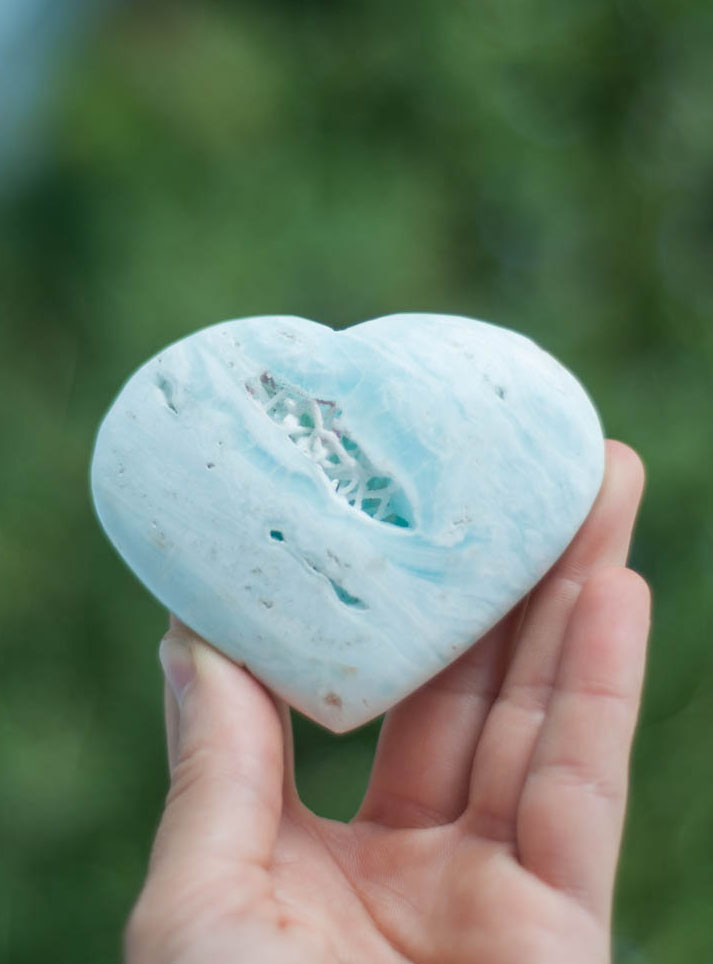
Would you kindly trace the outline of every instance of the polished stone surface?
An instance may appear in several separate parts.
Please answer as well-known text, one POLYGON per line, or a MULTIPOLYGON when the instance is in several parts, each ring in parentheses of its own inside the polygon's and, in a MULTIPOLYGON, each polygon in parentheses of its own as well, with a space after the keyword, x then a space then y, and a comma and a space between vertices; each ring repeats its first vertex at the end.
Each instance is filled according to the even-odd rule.
POLYGON ((99 519, 122 557, 157 598, 203 637, 237 660, 297 709, 334 731, 346 731, 384 711, 453 661, 525 595, 562 553, 587 514, 602 482, 604 455, 602 431, 594 407, 574 377, 533 342, 509 330, 453 315, 403 314, 376 319, 339 332, 297 317, 250 317, 211 326, 177 342, 146 363, 127 382, 100 427, 92 464, 92 490, 99 519))

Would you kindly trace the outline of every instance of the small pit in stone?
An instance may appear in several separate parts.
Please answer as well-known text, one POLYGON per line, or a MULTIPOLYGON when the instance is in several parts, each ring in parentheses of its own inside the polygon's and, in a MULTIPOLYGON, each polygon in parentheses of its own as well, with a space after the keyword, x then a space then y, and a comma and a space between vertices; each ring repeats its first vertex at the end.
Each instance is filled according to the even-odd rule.
MULTIPOLYGON (((350 593, 341 585, 333 579, 315 562, 292 549, 289 553, 299 560, 320 577, 326 578, 336 596, 342 604, 360 610, 365 610, 369 608, 364 601, 350 593)), ((268 534, 271 541, 284 544, 287 548, 284 533, 278 529, 271 529, 268 534)), ((328 551, 328 555, 335 559, 334 554, 328 551)))
POLYGON ((363 610, 367 609, 368 607, 362 600, 357 597, 352 595, 334 580, 329 577, 329 582, 337 597, 343 604, 352 607, 363 610))
POLYGON ((172 383, 162 374, 157 376, 156 385, 163 396, 165 404, 174 414, 178 414, 178 410, 174 402, 174 389, 172 383))

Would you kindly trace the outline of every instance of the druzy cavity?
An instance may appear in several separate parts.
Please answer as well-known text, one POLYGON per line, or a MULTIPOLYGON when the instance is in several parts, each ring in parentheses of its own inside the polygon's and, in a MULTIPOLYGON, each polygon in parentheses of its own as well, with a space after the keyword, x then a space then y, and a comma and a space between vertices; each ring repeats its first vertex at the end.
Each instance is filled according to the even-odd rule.
POLYGON ((289 438, 303 453, 320 467, 327 479, 331 490, 351 506, 358 509, 377 521, 405 528, 413 527, 412 513, 406 496, 393 479, 379 471, 371 462, 363 450, 346 432, 340 422, 342 412, 335 401, 309 397, 292 386, 276 380, 270 372, 265 371, 258 377, 245 382, 245 389, 270 419, 284 430, 289 438))

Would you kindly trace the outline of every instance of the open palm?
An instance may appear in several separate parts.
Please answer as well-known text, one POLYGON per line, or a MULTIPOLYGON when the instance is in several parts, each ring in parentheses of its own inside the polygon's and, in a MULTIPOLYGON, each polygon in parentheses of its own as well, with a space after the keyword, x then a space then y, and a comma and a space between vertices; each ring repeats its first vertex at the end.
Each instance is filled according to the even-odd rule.
POLYGON ((628 759, 639 702, 649 615, 649 594, 643 579, 624 567, 643 482, 641 463, 627 446, 608 442, 607 473, 598 501, 566 554, 530 595, 463 658, 386 715, 369 786, 358 815, 348 824, 318 818, 300 803, 294 784, 289 714, 248 673, 229 662, 175 621, 161 648, 167 675, 167 722, 172 781, 147 880, 126 932, 129 964, 397 964, 604 964, 608 961, 611 900, 626 799, 628 759))

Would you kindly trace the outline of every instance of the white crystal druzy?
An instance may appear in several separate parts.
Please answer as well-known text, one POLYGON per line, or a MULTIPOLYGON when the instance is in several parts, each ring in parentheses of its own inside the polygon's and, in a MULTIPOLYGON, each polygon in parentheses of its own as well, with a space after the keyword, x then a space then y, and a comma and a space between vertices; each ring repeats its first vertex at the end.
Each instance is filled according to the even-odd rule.
POLYGON ((576 378, 531 341, 511 331, 462 317, 404 313, 376 319, 340 332, 298 317, 258 317, 225 322, 187 336, 146 363, 127 382, 100 427, 92 464, 92 490, 99 519, 122 557, 157 598, 198 633, 239 662, 297 709, 336 732, 348 730, 383 712, 449 664, 516 604, 555 562, 585 518, 602 482, 604 455, 602 431, 594 408, 576 378))

